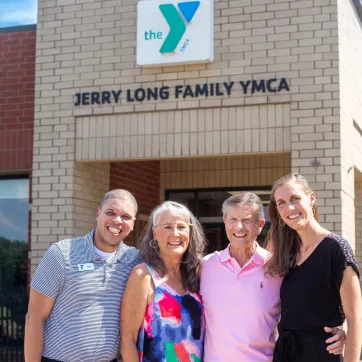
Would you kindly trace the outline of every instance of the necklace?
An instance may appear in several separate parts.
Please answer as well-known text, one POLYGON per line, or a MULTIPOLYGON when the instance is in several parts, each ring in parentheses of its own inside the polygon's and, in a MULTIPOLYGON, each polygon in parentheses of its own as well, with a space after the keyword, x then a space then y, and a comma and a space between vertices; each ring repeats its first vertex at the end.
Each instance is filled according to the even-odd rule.
POLYGON ((303 251, 306 251, 310 248, 315 247, 321 242, 317 242, 319 243, 313 244, 305 247, 301 247, 299 248, 303 251))
MULTIPOLYGON (((323 237, 319 242, 315 243, 316 244, 309 245, 305 247, 300 246, 300 250, 305 252, 306 251, 310 248, 313 248, 317 246, 321 243, 322 240, 323 242, 323 237)), ((320 238, 322 234, 319 232, 322 230, 317 230, 317 226, 314 231, 316 234, 317 241, 319 238, 320 240, 320 238)))

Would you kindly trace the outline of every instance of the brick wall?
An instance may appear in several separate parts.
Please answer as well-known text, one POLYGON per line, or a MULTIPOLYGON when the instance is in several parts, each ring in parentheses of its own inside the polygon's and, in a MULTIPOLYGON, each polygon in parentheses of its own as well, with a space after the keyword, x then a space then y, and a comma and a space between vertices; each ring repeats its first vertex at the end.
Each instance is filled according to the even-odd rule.
MULTIPOLYGON (((135 60, 137 0, 131 0, 124 4, 109 0, 97 1, 39 0, 39 19, 37 41, 37 56, 34 169, 37 174, 33 185, 48 186, 47 177, 52 177, 58 172, 77 172, 77 162, 85 160, 113 161, 117 159, 127 159, 132 162, 136 159, 168 157, 160 152, 169 144, 185 151, 180 154, 172 153, 178 157, 196 157, 193 152, 195 143, 203 149, 202 143, 186 130, 195 126, 192 116, 202 107, 205 111, 205 129, 200 121, 200 133, 208 131, 214 134, 205 145, 217 150, 208 155, 215 157, 235 139, 234 117, 229 117, 236 107, 247 120, 239 129, 249 134, 249 123, 268 106, 277 107, 282 103, 289 105, 281 108, 289 111, 275 118, 278 122, 272 127, 275 132, 279 124, 290 132, 286 134, 275 134, 276 146, 281 147, 283 140, 291 141, 283 150, 291 152, 291 169, 308 177, 312 188, 317 191, 323 226, 336 232, 342 232, 340 117, 337 6, 337 0, 316 0, 306 1, 284 0, 239 1, 229 0, 225 1, 215 0, 215 62, 208 64, 184 65, 168 67, 146 68, 136 67, 135 60), (120 89, 130 89, 188 84, 256 80, 281 77, 289 79, 290 92, 270 95, 261 92, 245 95, 240 88, 229 97, 225 94, 217 98, 176 98, 173 94, 168 100, 127 103, 124 97, 117 103, 100 105, 74 106, 75 93, 120 89), (184 117, 174 122, 177 126, 165 140, 163 129, 164 118, 177 120, 181 112, 184 117), (220 108, 220 120, 228 112, 228 123, 218 121, 218 117, 207 116, 220 108), (98 128, 109 135, 108 141, 102 143, 98 128), (136 140, 137 134, 143 132, 143 126, 149 136, 136 140), (92 136, 92 147, 87 147, 88 132, 92 136), (319 168, 312 165, 315 157, 321 162, 319 168), (83 156, 87 149, 93 151, 88 158, 83 156), (161 150, 157 156, 153 156, 153 148, 161 150), (184 130, 188 135, 179 137, 184 130)), ((74 204, 73 185, 74 177, 60 179, 58 186, 68 190, 64 201, 69 207, 74 204)), ((60 197, 61 191, 53 193, 32 193, 38 203, 51 205, 53 198, 60 197)), ((237 139, 235 145, 241 148, 240 154, 254 152, 254 142, 250 145, 251 136, 244 141, 237 139)), ((37 238, 44 230, 39 225, 31 234, 37 238)), ((62 220, 58 217, 59 211, 56 207, 52 213, 59 224, 62 220)), ((65 216, 69 222, 76 219, 72 211, 65 216)), ((40 238, 37 247, 42 250, 40 238)))
POLYGON ((142 214, 149 215, 153 208, 159 204, 160 161, 147 161, 145 162, 123 162, 111 163, 110 168, 110 189, 122 188, 127 190, 133 194, 137 200, 139 208, 139 213, 142 214))
POLYGON ((84 235, 96 227, 96 213, 102 197, 109 189, 109 163, 77 163, 75 169, 71 167, 73 161, 56 161, 51 164, 47 162, 42 162, 43 168, 34 170, 32 179, 33 183, 32 192, 33 197, 32 210, 32 230, 31 273, 34 272, 44 253, 49 247, 53 243, 66 238, 84 235), (39 178, 46 180, 46 184, 39 184, 39 178), (65 182, 70 182, 69 186, 65 188, 65 182), (51 166, 51 172, 48 171, 51 166))
POLYGON ((160 198, 162 201, 165 195, 165 190, 170 189, 226 188, 229 187, 247 187, 270 186, 270 188, 277 179, 291 172, 291 157, 290 152, 270 155, 242 155, 230 157, 227 156, 211 158, 179 159, 161 160, 160 198))
MULTIPOLYGON (((159 111, 129 114, 121 114, 87 117, 77 117, 76 140, 77 160, 134 159, 181 156, 202 156, 234 154, 257 152, 274 152, 291 151, 291 134, 290 104, 285 104, 276 104, 231 107, 221 107, 206 109, 180 110, 174 112, 168 111, 159 111)), ((308 138, 312 137, 309 133, 308 138)))
MULTIPOLYGON (((361 180, 356 182, 355 185, 355 212, 356 234, 356 246, 355 250, 356 256, 357 261, 360 267, 362 266, 362 174, 360 174, 360 178, 361 180)), ((361 283, 362 285, 362 280, 361 283)))
POLYGON ((8 32, 4 32, 0 33, 0 171, 6 171, 23 170, 30 171, 32 166, 33 131, 34 125, 34 96, 35 74, 36 32, 35 26, 33 30, 15 31, 10 27, 8 32))
POLYGON ((136 239, 140 236, 147 221, 147 218, 154 207, 159 204, 160 174, 160 161, 146 161, 144 162, 119 162, 110 164, 110 190, 118 188, 122 188, 131 192, 135 197, 138 203, 139 208, 138 213, 139 215, 135 225, 134 232, 124 241, 129 245, 136 245, 136 239))
POLYGON ((355 183, 358 172, 362 172, 362 138, 358 128, 362 129, 362 69, 360 64, 362 57, 362 29, 361 22, 350 0, 338 0, 338 20, 339 66, 340 100, 340 126, 341 138, 340 142, 341 154, 341 201, 342 223, 342 234, 351 244, 354 248, 357 239, 355 221, 355 211, 356 196, 355 183))

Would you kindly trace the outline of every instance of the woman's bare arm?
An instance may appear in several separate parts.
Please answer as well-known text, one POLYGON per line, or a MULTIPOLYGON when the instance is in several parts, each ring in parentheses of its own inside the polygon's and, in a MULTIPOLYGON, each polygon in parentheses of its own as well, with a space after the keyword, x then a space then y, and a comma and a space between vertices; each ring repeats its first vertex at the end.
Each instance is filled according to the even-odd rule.
POLYGON ((147 306, 153 299, 153 294, 154 288, 152 279, 148 270, 144 264, 140 264, 134 268, 130 274, 122 300, 121 313, 121 339, 120 348, 123 362, 139 362, 139 357, 137 347, 138 333, 144 319, 147 306))
POLYGON ((343 309, 347 322, 348 329, 346 339, 345 356, 345 362, 359 362, 360 358, 362 339, 362 312, 361 291, 358 276, 351 266, 347 266, 344 272, 340 292, 343 309))

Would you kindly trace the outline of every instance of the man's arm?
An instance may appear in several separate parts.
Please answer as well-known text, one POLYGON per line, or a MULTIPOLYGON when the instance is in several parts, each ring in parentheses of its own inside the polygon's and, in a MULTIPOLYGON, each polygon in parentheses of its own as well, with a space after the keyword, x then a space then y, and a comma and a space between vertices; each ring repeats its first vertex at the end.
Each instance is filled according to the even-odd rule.
POLYGON ((324 327, 324 330, 329 333, 334 335, 326 340, 327 348, 326 346, 327 351, 331 354, 338 355, 343 353, 344 348, 346 340, 346 334, 342 327, 324 327))
POLYGON ((44 331, 44 323, 51 313, 54 303, 65 282, 65 263, 61 251, 57 245, 53 244, 44 255, 37 268, 31 283, 28 311, 26 318, 25 333, 25 362, 40 362, 43 349, 44 331))
POLYGON ((28 312, 26 316, 25 331, 25 362, 40 362, 43 350, 44 326, 44 322, 49 316, 53 307, 55 300, 31 288, 29 301, 28 312))

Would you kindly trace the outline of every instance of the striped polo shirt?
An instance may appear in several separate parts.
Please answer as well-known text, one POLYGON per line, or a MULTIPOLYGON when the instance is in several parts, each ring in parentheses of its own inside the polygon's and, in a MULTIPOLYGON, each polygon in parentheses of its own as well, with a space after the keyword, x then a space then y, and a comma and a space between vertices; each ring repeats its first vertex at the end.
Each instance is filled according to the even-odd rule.
POLYGON ((107 262, 95 253, 93 243, 94 230, 82 237, 62 240, 52 245, 45 254, 38 267, 31 282, 31 287, 41 293, 55 300, 53 308, 44 325, 44 339, 43 356, 65 362, 107 362, 115 358, 118 354, 119 349, 120 317, 120 305, 128 277, 133 267, 142 261, 138 249, 127 246, 122 242, 113 258, 107 262))

